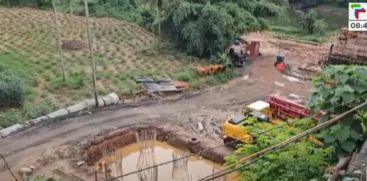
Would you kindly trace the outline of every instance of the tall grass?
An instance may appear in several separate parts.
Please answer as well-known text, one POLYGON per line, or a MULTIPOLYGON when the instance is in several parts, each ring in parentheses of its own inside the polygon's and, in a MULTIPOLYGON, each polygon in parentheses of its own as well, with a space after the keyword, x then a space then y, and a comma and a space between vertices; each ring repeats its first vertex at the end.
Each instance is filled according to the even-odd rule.
POLYGON ((217 85, 226 83, 230 80, 234 79, 234 78, 239 76, 240 74, 239 72, 232 68, 228 68, 223 72, 208 76, 207 79, 207 83, 210 85, 217 85))
POLYGON ((232 68, 228 68, 224 71, 216 74, 203 76, 199 76, 194 68, 189 68, 185 69, 182 69, 177 72, 173 75, 174 78, 181 81, 185 81, 189 83, 190 84, 192 88, 196 89, 201 87, 206 83, 209 85, 217 85, 227 83, 228 81, 233 79, 239 76, 240 74, 239 72, 232 68))

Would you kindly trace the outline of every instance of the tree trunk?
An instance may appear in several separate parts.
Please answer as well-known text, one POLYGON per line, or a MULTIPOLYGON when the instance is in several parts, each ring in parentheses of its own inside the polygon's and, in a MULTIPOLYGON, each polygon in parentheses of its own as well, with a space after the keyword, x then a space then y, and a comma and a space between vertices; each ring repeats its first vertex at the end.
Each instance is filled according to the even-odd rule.
POLYGON ((92 71, 93 90, 94 91, 95 103, 97 108, 99 107, 98 98, 96 87, 96 70, 94 57, 93 50, 92 33, 90 27, 89 13, 88 4, 87 0, 84 0, 85 13, 86 19, 87 28, 88 38, 88 42, 90 58, 92 71))
POLYGON ((58 48, 60 59, 61 68, 62 72, 63 79, 64 83, 66 81, 65 68, 64 61, 63 52, 61 44, 61 39, 59 27, 58 22, 57 12, 56 9, 55 0, 52 0, 52 3, 54 15, 54 20, 56 36, 57 40, 58 48))
POLYGON ((72 4, 72 0, 69 0, 69 4, 70 8, 69 6, 70 10, 70 19, 71 33, 71 38, 72 40, 76 39, 74 37, 74 31, 75 33, 74 28, 75 24, 74 24, 73 9, 72 4))
POLYGON ((160 47, 161 43, 161 14, 159 6, 159 0, 157 0, 157 6, 158 20, 158 46, 160 49, 161 45, 160 47))

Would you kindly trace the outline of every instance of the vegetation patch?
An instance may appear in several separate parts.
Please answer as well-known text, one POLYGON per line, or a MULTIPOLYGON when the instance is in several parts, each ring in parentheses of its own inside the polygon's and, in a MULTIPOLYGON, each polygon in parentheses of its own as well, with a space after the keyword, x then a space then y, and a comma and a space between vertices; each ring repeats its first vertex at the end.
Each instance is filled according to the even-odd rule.
POLYGON ((229 67, 228 66, 225 70, 225 71, 210 75, 203 76, 199 76, 196 69, 194 68, 190 68, 182 69, 178 71, 173 75, 174 79, 188 82, 192 88, 196 89, 204 86, 205 84, 210 85, 217 85, 226 83, 230 80, 234 79, 240 75, 240 73, 233 68, 229 67))
POLYGON ((215 85, 227 83, 228 81, 233 79, 239 76, 240 74, 239 72, 232 68, 228 68, 223 72, 222 72, 208 76, 207 79, 208 84, 211 85, 215 85))
POLYGON ((90 80, 88 76, 84 74, 76 73, 72 74, 67 76, 69 77, 64 82, 62 78, 57 78, 53 80, 50 81, 50 87, 52 87, 54 89, 66 88, 67 89, 81 89, 85 87, 90 80))
MULTIPOLYGON (((312 180, 310 179, 322 180, 326 169, 332 161, 332 157, 334 149, 333 146, 319 146, 310 141, 306 137, 298 142, 290 144, 281 150, 269 153, 265 157, 250 165, 240 170, 241 177, 249 181, 262 180, 268 181, 279 180, 312 180)), ((288 138, 316 125, 316 122, 309 119, 293 120, 289 120, 290 126, 282 127, 281 129, 277 129, 278 125, 263 122, 261 123, 248 119, 249 125, 245 127, 254 135, 256 139, 254 144, 245 144, 239 146, 233 155, 226 157, 226 163, 229 164, 236 163, 239 159, 268 147, 284 141, 288 138)))
POLYGON ((187 69, 182 69, 176 72, 173 76, 174 79, 182 81, 185 81, 189 83, 191 87, 195 89, 200 88, 201 84, 200 82, 200 78, 198 74, 197 73, 195 68, 185 68, 187 69))

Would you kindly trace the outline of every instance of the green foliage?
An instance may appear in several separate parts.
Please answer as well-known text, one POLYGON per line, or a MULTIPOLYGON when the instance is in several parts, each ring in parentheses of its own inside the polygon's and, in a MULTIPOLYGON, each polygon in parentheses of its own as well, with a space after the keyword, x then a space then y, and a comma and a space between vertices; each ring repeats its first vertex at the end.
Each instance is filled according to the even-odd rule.
POLYGON ((0 109, 5 108, 15 107, 19 107, 23 106, 24 101, 25 97, 25 92, 23 82, 18 75, 10 71, 0 69, 0 109))
MULTIPOLYGON (((304 180, 317 179, 321 180, 326 169, 329 165, 334 148, 332 146, 323 148, 316 145, 305 138, 296 143, 292 143, 279 151, 273 152, 267 155, 262 159, 240 170, 241 176, 244 180, 249 181, 262 180, 266 181, 295 180, 304 180)), ((315 126, 315 122, 308 119, 304 119, 300 120, 289 120, 291 126, 283 127, 282 129, 272 129, 278 126, 270 123, 258 123, 247 124, 246 128, 254 135, 256 139, 254 144, 246 144, 239 146, 233 155, 225 158, 227 164, 236 163, 241 158, 248 155, 285 140, 290 137, 307 129, 315 126), (264 134, 265 130, 273 130, 264 134)))
POLYGON ((306 32, 311 34, 314 33, 315 25, 316 20, 317 22, 317 12, 314 10, 310 10, 306 15, 302 21, 301 24, 303 28, 306 32))
POLYGON ((258 21, 262 30, 267 30, 271 27, 270 26, 267 20, 263 18, 258 18, 258 21))
POLYGON ((45 100, 47 101, 42 101, 38 103, 28 104, 25 105, 23 109, 16 109, 12 108, 5 111, 0 112, 0 129, 3 128, 10 126, 16 123, 24 121, 45 115, 57 109, 57 108, 53 102, 49 100, 45 100))
MULTIPOLYGON (((310 107, 315 111, 323 110, 327 112, 327 113, 323 120, 331 119, 331 115, 336 115, 344 112, 365 101, 367 97, 367 68, 363 66, 353 66, 340 65, 336 66, 331 66, 327 68, 318 76, 313 81, 313 93, 309 102, 310 107)), ((350 153, 359 145, 359 141, 365 137, 366 129, 366 118, 365 114, 367 107, 352 115, 348 116, 341 120, 340 123, 322 132, 322 136, 326 143, 336 146, 338 154, 350 153)))
POLYGON ((221 64, 226 66, 230 66, 232 65, 232 61, 230 56, 226 53, 222 53, 218 55, 217 56, 212 58, 212 60, 213 58, 212 63, 217 64, 221 64))

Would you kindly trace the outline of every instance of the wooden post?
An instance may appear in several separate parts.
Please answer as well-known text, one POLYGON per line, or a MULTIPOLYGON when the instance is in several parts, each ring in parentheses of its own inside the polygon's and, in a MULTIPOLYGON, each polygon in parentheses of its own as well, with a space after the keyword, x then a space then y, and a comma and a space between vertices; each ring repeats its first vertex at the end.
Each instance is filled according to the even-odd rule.
POLYGON ((155 165, 154 170, 154 181, 158 181, 158 167, 159 166, 155 165))
POLYGON ((88 3, 87 0, 84 0, 85 12, 87 28, 88 38, 89 51, 91 64, 92 72, 93 89, 95 100, 96 108, 98 108, 99 107, 98 98, 96 87, 96 69, 94 57, 93 50, 92 33, 90 28, 89 13, 88 3))
POLYGON ((161 12, 159 6, 159 0, 156 0, 157 2, 156 6, 158 15, 158 22, 159 20, 158 25, 158 46, 160 49, 161 45, 161 12))
POLYGON ((76 39, 74 37, 74 31, 75 33, 74 28, 75 24, 74 22, 73 13, 72 0, 69 0, 70 15, 70 20, 71 32, 71 36, 72 40, 76 39))
POLYGON ((61 38, 59 29, 57 13, 56 9, 55 0, 52 0, 52 3, 54 15, 54 19, 56 35, 58 47, 59 54, 60 58, 60 62, 62 71, 63 80, 64 82, 66 81, 65 68, 64 61, 63 52, 61 44, 61 38))
POLYGON ((98 181, 98 173, 99 172, 95 171, 95 181, 98 181))

